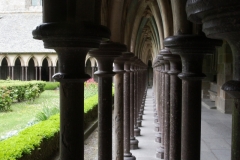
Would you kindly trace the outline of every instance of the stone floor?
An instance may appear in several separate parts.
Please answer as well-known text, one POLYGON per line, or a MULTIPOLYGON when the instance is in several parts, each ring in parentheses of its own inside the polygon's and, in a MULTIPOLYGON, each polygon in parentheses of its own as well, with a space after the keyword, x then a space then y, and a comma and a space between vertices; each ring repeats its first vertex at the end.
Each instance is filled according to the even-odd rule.
MULTIPOLYGON (((221 113, 215 109, 208 109, 202 106, 202 124, 201 147, 201 160, 230 160, 231 130, 231 114, 225 114, 221 113)), ((130 151, 135 156, 137 160, 158 160, 155 157, 155 152, 158 144, 154 142, 155 134, 154 129, 153 110, 153 106, 152 89, 149 89, 147 95, 144 113, 141 130, 141 136, 136 137, 139 141, 139 149, 130 151)), ((97 143, 97 128, 92 134, 85 142, 85 160, 97 160, 97 150, 98 152, 97 143)))

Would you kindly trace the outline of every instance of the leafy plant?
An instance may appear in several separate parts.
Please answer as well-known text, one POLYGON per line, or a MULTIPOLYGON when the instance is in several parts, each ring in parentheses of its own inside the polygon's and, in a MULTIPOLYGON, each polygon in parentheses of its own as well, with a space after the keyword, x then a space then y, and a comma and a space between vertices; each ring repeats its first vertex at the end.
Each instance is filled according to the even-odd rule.
POLYGON ((50 116, 54 115, 60 112, 60 111, 59 107, 53 106, 55 107, 44 106, 41 112, 38 113, 35 117, 35 121, 43 121, 47 120, 50 116))

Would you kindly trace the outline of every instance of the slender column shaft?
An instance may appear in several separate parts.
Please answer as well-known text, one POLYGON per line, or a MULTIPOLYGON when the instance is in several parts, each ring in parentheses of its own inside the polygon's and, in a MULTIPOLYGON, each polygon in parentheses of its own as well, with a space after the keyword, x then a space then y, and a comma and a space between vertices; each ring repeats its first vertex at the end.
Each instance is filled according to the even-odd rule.
POLYGON ((123 120, 124 130, 124 137, 123 135, 124 141, 124 160, 134 160, 136 159, 132 154, 130 151, 131 147, 130 146, 130 62, 129 64, 130 57, 132 57, 135 55, 132 53, 127 53, 129 52, 125 53, 124 52, 126 58, 127 54, 129 58, 124 61, 126 61, 124 64, 124 69, 125 71, 123 77, 124 75, 124 87, 123 89, 124 103, 123 107, 124 106, 123 110, 124 116, 123 120))
POLYGON ((111 160, 112 158, 112 153, 111 155, 112 147, 112 99, 112 77, 99 77, 98 80, 99 91, 98 92, 99 98, 98 109, 98 127, 99 129, 98 134, 99 138, 98 143, 98 159, 101 160, 111 160))
POLYGON ((24 81, 24 66, 22 66, 22 81, 24 81))
POLYGON ((165 94, 165 101, 164 103, 165 107, 165 111, 164 128, 164 144, 165 142, 164 147, 164 160, 169 160, 169 153, 170 137, 170 77, 167 72, 168 72, 170 67, 169 68, 169 63, 167 60, 165 63, 165 70, 164 74, 165 80, 165 86, 164 90, 165 94))
POLYGON ((12 66, 12 74, 11 79, 14 80, 14 66, 12 66))
POLYGON ((134 79, 133 83, 134 87, 134 95, 133 93, 134 97, 133 95, 134 99, 134 135, 136 136, 140 136, 140 129, 138 127, 138 122, 137 124, 138 120, 138 89, 139 91, 138 84, 138 73, 137 69, 138 69, 137 67, 138 59, 135 61, 135 65, 130 68, 134 71, 133 73, 134 79))
POLYGON ((134 110, 134 77, 135 79, 134 74, 133 66, 135 59, 136 61, 136 57, 134 57, 129 60, 131 60, 130 65, 131 63, 130 68, 130 72, 131 70, 130 75, 130 148, 133 149, 138 149, 138 141, 135 137, 134 130, 134 121, 135 117, 134 110))
POLYGON ((52 68, 53 67, 49 66, 49 81, 52 81, 52 68))
POLYGON ((173 54, 180 54, 182 61, 182 72, 177 76, 182 79, 182 124, 181 147, 182 145, 181 152, 181 159, 188 160, 200 160, 200 153, 201 131, 201 80, 206 76, 202 72, 202 64, 203 58, 205 54, 212 54, 215 50, 215 46, 220 43, 216 40, 207 39, 206 37, 198 35, 179 35, 166 38, 164 41, 165 46, 169 48, 173 54))
MULTIPOLYGON (((37 80, 37 79, 38 71, 37 73, 38 67, 35 67, 35 80, 37 80)), ((54 74, 55 74, 55 73, 54 72, 54 74)))
POLYGON ((43 67, 39 66, 39 80, 42 80, 42 76, 41 78, 42 71, 41 70, 42 68, 43 67))
POLYGON ((169 60, 170 64, 170 70, 168 73, 170 76, 170 137, 169 160, 174 160, 181 159, 181 116, 182 110, 181 112, 182 106, 181 102, 182 96, 182 84, 181 79, 176 76, 181 72, 181 60, 179 55, 168 54, 170 55, 164 55, 164 59, 169 60))
POLYGON ((115 106, 114 113, 115 132, 115 138, 114 136, 115 142, 115 146, 114 144, 115 150, 115 158, 113 159, 123 159, 123 139, 122 141, 123 135, 123 74, 121 73, 117 73, 114 77, 115 88, 114 105, 115 106))
POLYGON ((64 160, 71 159, 76 160, 74 159, 79 159, 84 158, 84 133, 83 129, 84 113, 84 80, 89 78, 84 72, 84 64, 85 56, 87 52, 86 50, 82 50, 82 52, 78 50, 76 51, 72 50, 67 52, 64 50, 58 49, 57 52, 59 61, 60 73, 55 74, 53 78, 60 82, 60 158, 64 160), (73 71, 72 68, 76 68, 73 71))
MULTIPOLYGON (((98 63, 98 71, 94 73, 98 76, 98 93, 99 97, 98 102, 98 121, 99 119, 98 128, 98 160, 112 160, 112 78, 114 74, 112 66, 115 58, 121 56, 122 52, 126 51, 126 46, 119 43, 109 42, 107 43, 102 43, 99 49, 91 51, 89 54, 97 59, 98 63)), ((114 159, 123 158, 123 132, 122 128, 123 118, 122 111, 123 113, 123 95, 122 91, 123 87, 122 82, 122 75, 118 74, 115 79, 116 80, 115 89, 115 101, 116 99, 115 106, 114 117, 116 128, 120 129, 115 131, 115 138, 116 148, 115 146, 116 151, 114 159)))
POLYGON ((25 69, 25 79, 27 82, 28 78, 28 66, 26 66, 25 69))

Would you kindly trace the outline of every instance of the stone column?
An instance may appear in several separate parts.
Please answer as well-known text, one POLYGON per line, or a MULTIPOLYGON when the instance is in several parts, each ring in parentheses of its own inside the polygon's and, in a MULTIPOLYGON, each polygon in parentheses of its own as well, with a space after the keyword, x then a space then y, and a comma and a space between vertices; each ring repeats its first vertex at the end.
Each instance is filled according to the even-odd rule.
POLYGON ((49 66, 49 81, 52 81, 52 68, 53 67, 49 66))
POLYGON ((129 63, 130 69, 130 149, 138 149, 138 143, 139 143, 137 139, 135 138, 134 129, 134 121, 135 117, 134 110, 134 69, 133 71, 135 60, 136 62, 137 57, 134 57, 129 60, 131 61, 126 63, 129 63))
POLYGON ((115 125, 114 133, 114 137, 115 143, 114 148, 115 153, 114 154, 114 159, 118 160, 119 159, 123 159, 124 155, 123 153, 125 137, 123 136, 124 132, 124 127, 123 123, 124 119, 123 114, 125 113, 123 112, 124 108, 123 109, 124 100, 123 95, 124 97, 123 88, 123 81, 124 67, 124 63, 127 59, 127 55, 126 52, 121 56, 119 57, 114 60, 114 71, 116 74, 114 77, 115 94, 114 99, 114 127, 115 125))
MULTIPOLYGON (((127 50, 127 48, 124 44, 109 42, 107 43, 102 43, 99 49, 91 51, 89 55, 96 58, 98 62, 98 71, 94 73, 98 76, 98 93, 99 97, 98 102, 98 140, 98 160, 112 160, 112 78, 115 73, 113 71, 113 63, 115 58, 120 56, 123 52, 127 50)), ((122 151, 123 147, 121 143, 123 140, 121 128, 121 124, 118 123, 116 127, 119 127, 120 131, 117 135, 118 139, 116 143, 117 147, 117 154, 115 158, 124 156, 122 151)), ((116 120, 116 114, 120 114, 122 105, 122 99, 115 99, 117 104, 115 107, 116 110, 114 115, 116 120)), ((115 97, 121 95, 122 90, 122 86, 119 87, 121 88, 117 88, 115 97)), ((122 117, 117 117, 120 121, 122 121, 122 117)), ((121 82, 116 82, 119 83, 121 82)))
POLYGON ((196 1, 198 5, 189 0, 187 3, 187 12, 188 16, 191 21, 199 23, 203 22, 203 30, 208 37, 227 40, 230 45, 232 51, 233 59, 233 79, 225 83, 222 87, 223 90, 227 92, 230 96, 234 98, 235 103, 232 112, 232 148, 231 159, 236 160, 240 159, 240 48, 239 44, 240 38, 240 30, 239 26, 240 24, 239 20, 240 14, 239 9, 240 1, 236 0, 229 1, 225 0, 220 1, 217 3, 212 0, 207 4, 202 0, 198 0, 196 1), (201 14, 204 14, 205 16, 200 15, 199 10, 201 10, 201 14))
POLYGON ((38 76, 37 77, 38 73, 37 70, 38 72, 38 67, 36 65, 35 70, 35 79, 38 80, 37 78, 38 76))
POLYGON ((22 68, 22 73, 21 71, 22 75, 22 81, 24 81, 24 66, 20 67, 22 68))
MULTIPOLYGON (((60 82, 60 152, 60 160, 84 160, 84 128, 83 124, 84 120, 84 81, 90 78, 85 72, 85 58, 90 49, 94 48, 98 48, 102 38, 109 38, 110 32, 107 28, 90 22, 91 18, 86 15, 84 16, 89 20, 84 22, 84 17, 81 16, 85 10, 81 9, 86 4, 78 3, 76 5, 75 1, 66 1, 69 3, 64 3, 65 1, 50 0, 52 1, 44 1, 43 6, 43 15, 44 23, 39 26, 32 32, 35 39, 43 40, 45 48, 54 49, 58 53, 59 67, 59 72, 53 76, 54 79, 60 82)), ((92 14, 91 9, 86 11, 92 14)), ((88 1, 79 1, 83 3, 88 1)))
POLYGON ((164 81, 165 85, 164 90, 165 93, 164 98, 164 105, 165 109, 164 118, 164 160, 169 160, 169 156, 170 140, 170 77, 168 73, 170 69, 170 65, 169 61, 165 59, 165 56, 169 56, 167 55, 172 54, 168 51, 170 50, 164 49, 163 48, 160 52, 163 57, 164 61, 165 70, 164 71, 164 77, 165 77, 164 81))
POLYGON ((125 52, 127 53, 123 53, 123 57, 126 57, 124 65, 124 69, 125 73, 124 74, 124 88, 123 92, 124 98, 124 106, 123 110, 124 116, 124 122, 123 120, 124 126, 124 160, 134 160, 136 159, 132 154, 130 151, 131 146, 130 143, 130 66, 129 62, 130 58, 134 56, 134 54, 130 52, 125 52))
POLYGON ((180 54, 182 61, 182 72, 177 76, 182 79, 182 124, 181 147, 182 145, 181 154, 181 159, 188 160, 200 160, 200 153, 201 131, 201 80, 206 76, 202 72, 202 63, 204 55, 213 53, 215 50, 215 46, 219 45, 219 41, 212 40, 200 35, 177 35, 179 36, 174 36, 166 38, 164 42, 166 48, 170 48, 173 54, 180 54))
POLYGON ((11 70, 12 74, 11 79, 14 80, 14 66, 11 67, 12 71, 11 70))
POLYGON ((159 123, 160 129, 161 143, 159 147, 157 148, 156 155, 157 158, 164 159, 164 119, 165 115, 164 102, 164 95, 165 81, 165 76, 164 71, 165 69, 163 57, 161 54, 158 54, 159 61, 161 65, 160 68, 160 81, 162 82, 159 82, 160 90, 159 89, 160 94, 158 95, 159 101, 158 107, 159 113, 159 123))
POLYGON ((138 122, 137 124, 138 120, 138 95, 137 97, 138 93, 138 76, 137 78, 138 72, 137 74, 138 70, 137 65, 139 59, 136 59, 134 63, 131 65, 131 69, 133 72, 134 79, 133 84, 134 89, 133 96, 134 100, 133 98, 134 104, 133 102, 134 108, 134 135, 136 136, 140 136, 140 131, 141 131, 138 127, 138 122))
POLYGON ((40 66, 39 66, 39 80, 42 80, 41 73, 43 72, 41 71, 42 67, 40 66))
POLYGON ((25 66, 25 79, 27 82, 28 78, 28 66, 25 66))
POLYGON ((174 55, 169 52, 169 54, 165 54, 163 58, 171 63, 170 64, 170 71, 169 69, 168 73, 170 76, 170 131, 169 138, 170 136, 169 145, 169 160, 176 160, 181 159, 181 120, 182 106, 181 102, 182 98, 182 85, 181 80, 177 75, 182 72, 181 71, 181 59, 179 55, 174 55))

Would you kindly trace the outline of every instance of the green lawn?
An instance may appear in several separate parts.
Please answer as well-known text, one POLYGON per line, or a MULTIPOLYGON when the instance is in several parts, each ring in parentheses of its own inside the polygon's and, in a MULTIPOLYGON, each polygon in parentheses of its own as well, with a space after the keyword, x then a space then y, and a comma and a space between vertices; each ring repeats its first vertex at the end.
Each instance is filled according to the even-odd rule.
POLYGON ((40 112, 44 106, 52 107, 53 106, 59 106, 59 91, 57 90, 46 90, 41 94, 39 98, 35 99, 35 101, 30 103, 29 102, 13 103, 11 107, 12 111, 4 112, 0 112, 0 138, 1 140, 1 136, 5 136, 8 132, 25 128, 28 124, 29 123, 33 121, 36 114, 40 112))

